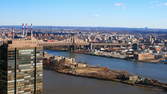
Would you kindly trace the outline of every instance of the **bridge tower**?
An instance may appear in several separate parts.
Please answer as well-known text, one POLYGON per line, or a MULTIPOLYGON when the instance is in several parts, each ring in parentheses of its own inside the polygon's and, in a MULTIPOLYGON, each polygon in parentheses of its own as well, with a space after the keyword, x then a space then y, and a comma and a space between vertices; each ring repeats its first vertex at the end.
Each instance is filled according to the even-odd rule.
POLYGON ((69 49, 72 53, 76 48, 75 37, 75 34, 73 33, 70 34, 71 46, 70 44, 69 49))

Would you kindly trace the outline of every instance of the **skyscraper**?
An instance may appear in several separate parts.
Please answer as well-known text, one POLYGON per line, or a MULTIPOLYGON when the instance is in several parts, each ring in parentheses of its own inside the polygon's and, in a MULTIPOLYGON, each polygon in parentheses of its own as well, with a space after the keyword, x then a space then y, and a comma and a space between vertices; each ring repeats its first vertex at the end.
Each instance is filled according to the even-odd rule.
POLYGON ((43 48, 38 45, 37 41, 31 40, 13 40, 11 41, 7 40, 9 41, 4 41, 0 46, 0 94, 42 94, 43 90, 43 73, 42 54, 43 48))

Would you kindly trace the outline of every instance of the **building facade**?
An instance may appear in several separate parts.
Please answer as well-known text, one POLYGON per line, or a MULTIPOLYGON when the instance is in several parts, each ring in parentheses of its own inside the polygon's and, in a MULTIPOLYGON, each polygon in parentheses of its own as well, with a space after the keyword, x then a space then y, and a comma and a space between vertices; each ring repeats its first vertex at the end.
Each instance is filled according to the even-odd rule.
POLYGON ((43 54, 42 56, 43 48, 39 46, 38 45, 35 41, 29 40, 14 40, 12 41, 8 41, 4 43, 0 46, 0 94, 42 94, 43 90, 43 66, 42 62, 43 54))
POLYGON ((140 61, 147 60, 154 60, 155 58, 155 56, 153 54, 149 53, 143 53, 135 55, 135 59, 140 61))

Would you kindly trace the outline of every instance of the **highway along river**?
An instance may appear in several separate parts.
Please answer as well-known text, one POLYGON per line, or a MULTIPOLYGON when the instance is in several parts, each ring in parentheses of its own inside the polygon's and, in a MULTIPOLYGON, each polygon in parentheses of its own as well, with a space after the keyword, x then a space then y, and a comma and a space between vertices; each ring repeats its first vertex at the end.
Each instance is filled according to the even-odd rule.
MULTIPOLYGON (((136 87, 127 85, 120 83, 109 81, 100 80, 88 78, 72 76, 70 75, 61 74, 53 71, 45 70, 44 71, 44 94, 167 94, 167 92, 161 90, 148 88, 136 87)), ((111 58, 107 58, 103 57, 93 56, 81 54, 72 54, 74 53, 55 51, 47 50, 48 53, 57 56, 62 56, 75 58, 77 61, 81 61, 87 63, 91 65, 103 66, 107 67, 111 69, 118 70, 125 70, 131 73, 147 77, 151 78, 167 83, 167 64, 159 64, 145 63, 141 63, 123 60, 111 58)))

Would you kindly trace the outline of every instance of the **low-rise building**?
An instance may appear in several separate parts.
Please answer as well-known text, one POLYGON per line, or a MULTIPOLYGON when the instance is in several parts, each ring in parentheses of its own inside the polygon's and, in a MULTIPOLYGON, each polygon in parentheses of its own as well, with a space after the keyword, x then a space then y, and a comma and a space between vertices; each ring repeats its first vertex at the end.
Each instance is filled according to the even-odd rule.
POLYGON ((129 80, 132 81, 136 82, 139 78, 138 76, 131 76, 130 75, 129 80))
POLYGON ((77 65, 78 68, 83 68, 87 67, 87 64, 79 63, 77 65))
POLYGON ((151 60, 155 59, 155 56, 153 54, 149 53, 140 53, 135 55, 135 59, 140 61, 147 60, 151 60))

